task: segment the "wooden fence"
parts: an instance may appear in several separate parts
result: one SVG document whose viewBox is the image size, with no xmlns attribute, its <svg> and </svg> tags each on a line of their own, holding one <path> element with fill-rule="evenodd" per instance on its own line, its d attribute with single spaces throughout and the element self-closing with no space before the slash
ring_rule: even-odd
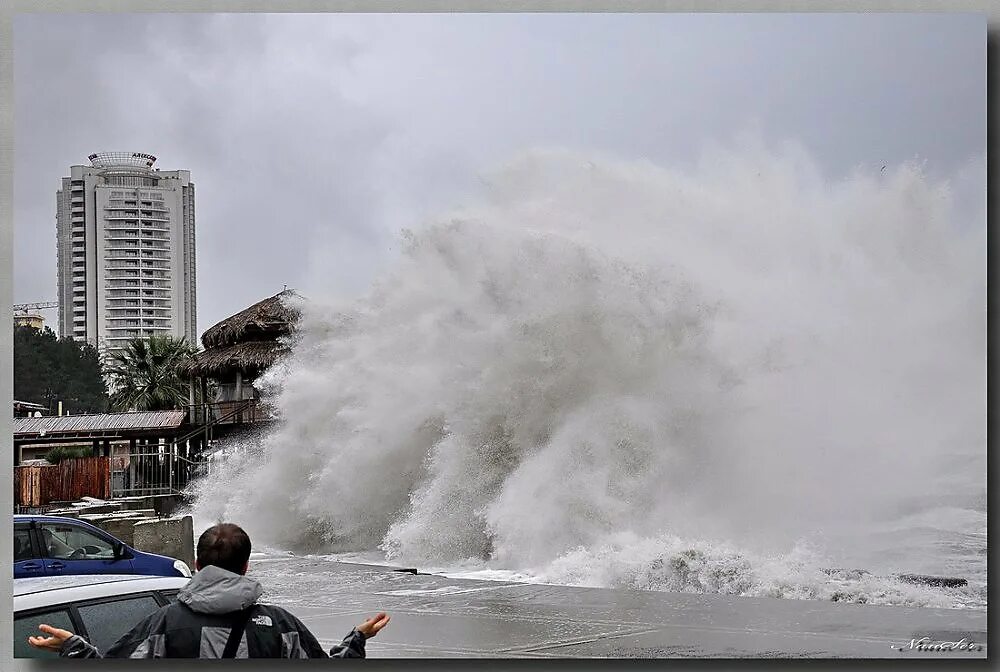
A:
<svg viewBox="0 0 1000 672">
<path fill-rule="evenodd" d="M 14 506 L 37 507 L 57 501 L 74 501 L 86 496 L 105 499 L 110 497 L 111 457 L 88 457 L 82 458 L 63 459 L 57 465 L 35 466 L 14 466 Z"/>
</svg>

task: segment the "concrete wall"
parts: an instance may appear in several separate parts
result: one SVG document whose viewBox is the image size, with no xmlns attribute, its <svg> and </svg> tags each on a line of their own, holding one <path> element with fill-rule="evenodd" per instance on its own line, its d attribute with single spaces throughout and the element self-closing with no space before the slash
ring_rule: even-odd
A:
<svg viewBox="0 0 1000 672">
<path fill-rule="evenodd" d="M 103 515 L 99 514 L 81 514 L 79 518 L 105 531 L 119 539 L 128 545 L 134 547 L 134 537 L 133 530 L 136 523 L 140 521 L 155 518 L 155 512 L 151 509 Z"/>
<path fill-rule="evenodd" d="M 192 517 L 188 515 L 176 517 L 144 520 L 140 520 L 135 523 L 133 529 L 133 547 L 138 550 L 172 557 L 185 561 L 193 571 L 194 565 L 194 538 Z"/>
<path fill-rule="evenodd" d="M 181 495 L 154 495 L 123 498 L 111 500 L 102 500 L 91 498 L 86 498 L 63 508 L 54 509 L 47 512 L 48 515 L 75 517 L 85 513 L 111 513 L 120 511 L 139 510 L 154 510 L 156 516 L 163 517 L 171 515 L 183 501 Z"/>
</svg>

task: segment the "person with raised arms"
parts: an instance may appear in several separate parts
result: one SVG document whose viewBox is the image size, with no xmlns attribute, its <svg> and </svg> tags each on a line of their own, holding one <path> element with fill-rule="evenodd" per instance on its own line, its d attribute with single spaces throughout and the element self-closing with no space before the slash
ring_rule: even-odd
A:
<svg viewBox="0 0 1000 672">
<path fill-rule="evenodd" d="M 359 624 L 337 645 L 327 653 L 303 623 L 283 608 L 256 602 L 264 591 L 260 583 L 247 577 L 251 547 L 249 536 L 240 526 L 223 522 L 209 528 L 199 537 L 196 554 L 196 573 L 189 583 L 179 591 L 176 601 L 147 616 L 103 653 L 83 638 L 69 631 L 42 624 L 38 628 L 46 635 L 27 638 L 32 646 L 72 658 L 365 658 L 365 641 L 387 625 L 391 617 L 381 612 Z"/>
</svg>

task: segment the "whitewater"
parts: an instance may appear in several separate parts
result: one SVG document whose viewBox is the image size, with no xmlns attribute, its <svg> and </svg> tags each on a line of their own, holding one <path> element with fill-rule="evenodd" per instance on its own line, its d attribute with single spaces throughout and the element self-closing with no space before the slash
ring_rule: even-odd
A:
<svg viewBox="0 0 1000 672">
<path fill-rule="evenodd" d="M 256 383 L 283 418 L 270 433 L 228 448 L 211 474 L 196 484 L 193 512 L 198 522 L 236 520 L 261 547 L 340 558 L 361 558 L 463 576 L 575 585 L 909 605 L 984 608 L 986 603 L 986 414 L 985 205 L 958 203 L 955 181 L 932 177 L 919 161 L 827 178 L 801 146 L 746 140 L 705 150 L 696 165 L 674 166 L 566 150 L 527 151 L 487 176 L 476 202 L 400 233 L 399 255 L 365 294 L 346 302 L 313 295 L 296 303 L 303 315 L 289 355 Z M 969 578 L 964 588 L 916 587 L 893 578 L 903 571 Z"/>
</svg>

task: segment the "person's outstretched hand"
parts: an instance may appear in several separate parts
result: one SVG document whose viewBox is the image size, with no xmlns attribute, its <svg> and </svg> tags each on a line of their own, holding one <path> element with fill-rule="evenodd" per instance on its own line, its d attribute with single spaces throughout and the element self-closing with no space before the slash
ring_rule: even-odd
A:
<svg viewBox="0 0 1000 672">
<path fill-rule="evenodd" d="M 373 637 L 390 622 L 390 616 L 384 612 L 381 612 L 366 620 L 355 628 L 367 639 Z"/>
<path fill-rule="evenodd" d="M 39 624 L 39 630 L 49 635 L 48 637 L 36 636 L 29 636 L 28 639 L 29 644 L 37 648 L 46 650 L 58 653 L 66 640 L 73 636 L 72 632 L 50 626 L 46 624 Z"/>
</svg>

